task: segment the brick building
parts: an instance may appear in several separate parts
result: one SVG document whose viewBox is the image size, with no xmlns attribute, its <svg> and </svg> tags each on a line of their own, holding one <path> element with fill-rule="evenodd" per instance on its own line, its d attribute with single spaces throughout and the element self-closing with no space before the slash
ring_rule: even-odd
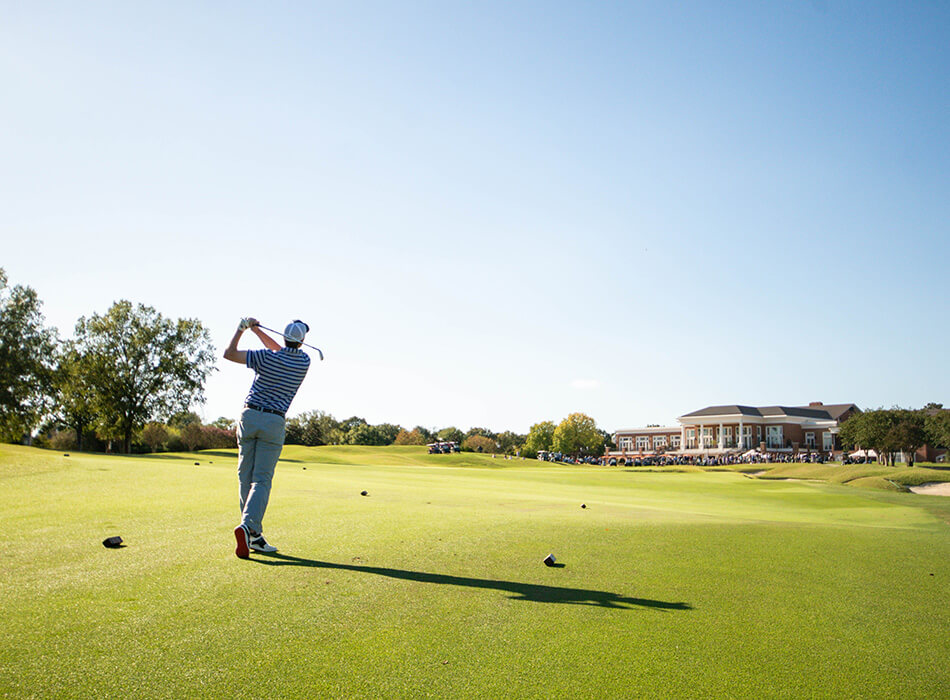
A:
<svg viewBox="0 0 950 700">
<path fill-rule="evenodd" d="M 616 431 L 613 438 L 616 448 L 608 453 L 609 457 L 644 456 L 666 453 L 693 455 L 718 455 L 757 449 L 776 452 L 817 451 L 832 453 L 841 449 L 837 436 L 839 425 L 860 410 L 854 403 L 825 405 L 821 402 L 813 402 L 806 406 L 775 406 L 757 407 L 738 405 L 711 406 L 679 416 L 677 426 L 653 426 Z"/>
</svg>

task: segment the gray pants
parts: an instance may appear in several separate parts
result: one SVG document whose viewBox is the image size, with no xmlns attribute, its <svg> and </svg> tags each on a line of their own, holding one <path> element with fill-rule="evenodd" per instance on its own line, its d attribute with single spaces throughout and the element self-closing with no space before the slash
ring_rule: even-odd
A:
<svg viewBox="0 0 950 700">
<path fill-rule="evenodd" d="M 275 467 L 282 449 L 285 433 L 285 420 L 281 416 L 246 408 L 242 412 L 237 426 L 238 448 L 238 472 L 240 488 L 240 505 L 242 513 L 241 524 L 254 533 L 263 533 L 262 522 L 268 503 Z"/>
</svg>

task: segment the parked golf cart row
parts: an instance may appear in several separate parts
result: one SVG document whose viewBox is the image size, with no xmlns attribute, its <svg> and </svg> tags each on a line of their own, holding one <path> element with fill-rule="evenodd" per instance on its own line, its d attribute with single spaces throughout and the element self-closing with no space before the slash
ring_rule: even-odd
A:
<svg viewBox="0 0 950 700">
<path fill-rule="evenodd" d="M 434 443 L 427 444 L 429 454 L 447 454 L 461 452 L 460 447 L 458 442 L 438 442 Z"/>
</svg>

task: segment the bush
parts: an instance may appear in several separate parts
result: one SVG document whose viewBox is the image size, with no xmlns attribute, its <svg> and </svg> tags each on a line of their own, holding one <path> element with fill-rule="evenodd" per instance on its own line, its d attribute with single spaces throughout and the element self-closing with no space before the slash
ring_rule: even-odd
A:
<svg viewBox="0 0 950 700">
<path fill-rule="evenodd" d="M 141 441 L 149 447 L 152 452 L 158 452 L 168 439 L 169 435 L 168 430 L 164 424 L 154 422 L 150 422 L 142 429 L 141 436 Z"/>
<path fill-rule="evenodd" d="M 237 444 L 236 430 L 232 429 L 225 429 L 211 425 L 201 427 L 201 438 L 200 449 L 207 449 L 234 448 Z"/>
<path fill-rule="evenodd" d="M 64 430 L 57 430 L 49 437 L 49 446 L 55 450 L 75 450 L 78 443 L 75 430 L 70 429 Z"/>
<path fill-rule="evenodd" d="M 463 451 L 486 453 L 494 453 L 497 449 L 497 444 L 493 439 L 478 435 L 472 435 L 464 440 L 461 446 Z"/>
<path fill-rule="evenodd" d="M 423 445 L 427 444 L 425 436 L 417 429 L 412 430 L 411 432 L 403 429 L 396 435 L 394 443 L 397 445 Z"/>
</svg>

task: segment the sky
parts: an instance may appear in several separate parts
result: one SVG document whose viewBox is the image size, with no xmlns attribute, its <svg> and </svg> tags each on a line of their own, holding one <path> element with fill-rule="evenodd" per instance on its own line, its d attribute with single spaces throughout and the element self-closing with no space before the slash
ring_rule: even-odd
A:
<svg viewBox="0 0 950 700">
<path fill-rule="evenodd" d="M 527 431 L 532 424 L 584 411 L 606 430 L 670 423 L 684 413 L 715 404 L 788 405 L 855 402 L 863 408 L 950 403 L 950 274 L 950 5 L 943 2 L 812 2 L 602 2 L 90 3 L 0 2 L 0 262 L 11 281 L 37 290 L 47 322 L 69 338 L 79 317 L 104 312 L 119 298 L 151 306 L 167 317 L 200 319 L 221 355 L 242 315 L 276 329 L 302 318 L 327 359 L 315 362 L 289 413 L 315 410 L 410 426 Z M 248 369 L 221 359 L 205 388 L 204 418 L 237 417 L 253 376 Z M 240 348 L 260 347 L 248 333 Z"/>
</svg>

